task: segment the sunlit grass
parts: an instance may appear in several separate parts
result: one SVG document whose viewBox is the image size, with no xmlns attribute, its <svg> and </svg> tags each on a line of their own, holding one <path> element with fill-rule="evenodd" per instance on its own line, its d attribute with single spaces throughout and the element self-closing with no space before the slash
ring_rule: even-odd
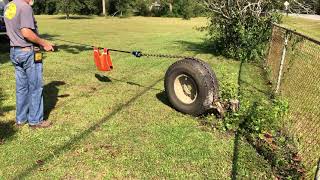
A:
<svg viewBox="0 0 320 180">
<path fill-rule="evenodd" d="M 224 79 L 224 75 L 232 76 L 227 78 L 235 83 L 238 81 L 239 62 L 214 56 L 200 48 L 204 34 L 197 31 L 194 27 L 206 25 L 206 19 L 199 18 L 189 21 L 173 18 L 146 18 L 138 17 L 125 19 L 96 17 L 87 19 L 64 20 L 58 16 L 37 16 L 40 31 L 43 36 L 60 46 L 60 51 L 55 53 L 47 53 L 44 63 L 44 71 L 46 111 L 54 125 L 51 129 L 33 131 L 26 126 L 18 130 L 12 126 L 15 116 L 14 108 L 3 108 L 15 106 L 15 89 L 14 72 L 7 53 L 1 51 L 0 68 L 0 82 L 4 98 L 2 109 L 4 111 L 0 121 L 1 127 L 7 127 L 10 134 L 3 136 L 7 131 L 0 129 L 1 137 L 5 140 L 0 146 L 0 176 L 6 179 L 26 177 L 28 179 L 56 178 L 75 179 L 84 178 L 88 179 L 115 178 L 153 179 L 168 178 L 182 179 L 189 178 L 230 179 L 233 172 L 241 178 L 269 179 L 272 173 L 269 166 L 256 152 L 252 147 L 241 139 L 238 152 L 234 153 L 234 137 L 220 132 L 209 131 L 198 123 L 197 119 L 177 112 L 170 107 L 163 92 L 163 79 L 166 70 L 176 59 L 142 58 L 138 59 L 126 54 L 112 53 L 114 64 L 114 71 L 107 73 L 98 72 L 94 66 L 92 49 L 84 46 L 64 43 L 57 40 L 57 38 L 111 48 L 130 50 L 139 50 L 150 53 L 165 53 L 194 56 L 206 60 L 213 68 L 220 80 Z"/>
<path fill-rule="evenodd" d="M 292 29 L 305 34 L 314 38 L 318 40 L 320 40 L 320 20 L 314 20 L 298 17 L 294 17 L 288 16 L 290 17 L 284 17 L 283 22 L 283 24 Z"/>
</svg>

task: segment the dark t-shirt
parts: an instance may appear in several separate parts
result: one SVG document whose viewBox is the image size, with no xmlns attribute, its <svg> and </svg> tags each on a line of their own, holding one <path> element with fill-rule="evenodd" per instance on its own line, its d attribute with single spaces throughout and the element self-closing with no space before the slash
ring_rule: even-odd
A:
<svg viewBox="0 0 320 180">
<path fill-rule="evenodd" d="M 32 30 L 37 34 L 38 34 L 37 24 L 34 17 L 32 7 L 24 1 L 22 0 L 14 0 L 8 4 L 5 8 L 4 14 L 4 18 L 6 26 L 7 34 L 9 36 L 10 40 L 10 45 L 12 46 L 25 47 L 32 46 L 33 44 L 25 39 L 22 34 L 21 31 L 22 28 L 28 28 Z"/>
</svg>

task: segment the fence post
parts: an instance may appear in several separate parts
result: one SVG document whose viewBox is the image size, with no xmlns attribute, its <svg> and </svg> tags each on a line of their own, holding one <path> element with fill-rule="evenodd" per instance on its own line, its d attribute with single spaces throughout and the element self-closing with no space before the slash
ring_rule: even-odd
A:
<svg viewBox="0 0 320 180">
<path fill-rule="evenodd" d="M 283 71 L 284 66 L 285 62 L 286 55 L 287 49 L 289 38 L 289 33 L 290 32 L 286 31 L 285 40 L 282 54 L 281 61 L 280 65 L 278 78 L 276 90 L 276 93 L 279 93 L 281 82 Z"/>
</svg>

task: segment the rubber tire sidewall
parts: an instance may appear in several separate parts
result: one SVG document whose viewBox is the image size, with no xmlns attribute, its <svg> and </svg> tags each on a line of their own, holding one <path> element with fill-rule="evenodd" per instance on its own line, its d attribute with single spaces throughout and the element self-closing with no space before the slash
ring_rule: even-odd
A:
<svg viewBox="0 0 320 180">
<path fill-rule="evenodd" d="M 205 106 L 204 103 L 207 99 L 210 93 L 210 83 L 208 83 L 207 72 L 204 66 L 203 66 L 198 62 L 187 59 L 185 60 L 179 61 L 172 65 L 168 70 L 166 74 L 165 81 L 165 89 L 167 93 L 168 98 L 173 107 L 179 111 L 188 114 L 195 116 L 198 116 L 204 113 L 209 107 Z M 184 74 L 188 76 L 194 80 L 197 90 L 197 98 L 193 103 L 189 104 L 184 103 L 179 100 L 175 93 L 174 86 L 175 79 L 182 74 Z"/>
</svg>

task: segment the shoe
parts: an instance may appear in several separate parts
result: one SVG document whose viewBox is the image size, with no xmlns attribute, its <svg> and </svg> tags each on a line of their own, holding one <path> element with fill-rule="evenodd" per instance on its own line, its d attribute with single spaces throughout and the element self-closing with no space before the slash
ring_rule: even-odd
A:
<svg viewBox="0 0 320 180">
<path fill-rule="evenodd" d="M 27 122 L 19 123 L 16 122 L 15 125 L 16 127 L 20 128 L 27 124 Z"/>
<path fill-rule="evenodd" d="M 29 127 L 34 129 L 43 128 L 48 128 L 53 125 L 52 124 L 52 123 L 48 121 L 42 121 L 42 122 L 36 125 L 29 125 Z"/>
</svg>

